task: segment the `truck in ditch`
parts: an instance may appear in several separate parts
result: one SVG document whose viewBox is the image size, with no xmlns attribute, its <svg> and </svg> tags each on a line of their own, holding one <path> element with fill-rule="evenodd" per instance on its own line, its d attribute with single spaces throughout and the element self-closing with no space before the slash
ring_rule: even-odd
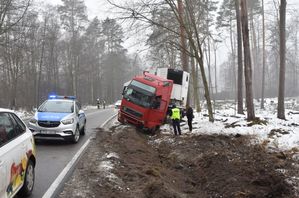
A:
<svg viewBox="0 0 299 198">
<path fill-rule="evenodd" d="M 165 122 L 166 116 L 171 104 L 175 104 L 182 107 L 186 106 L 187 99 L 189 80 L 189 73 L 183 71 L 166 68 L 159 68 L 154 71 L 144 72 L 143 75 L 137 76 L 130 81 L 124 84 L 123 96 L 118 114 L 118 121 L 122 123 L 129 123 L 146 130 L 154 131 Z"/>
<path fill-rule="evenodd" d="M 137 76 L 132 79 L 127 86 L 124 87 L 123 96 L 120 108 L 118 114 L 118 121 L 122 123 L 129 123 L 134 125 L 140 128 L 151 131 L 155 131 L 159 126 L 163 124 L 165 118 L 167 113 L 173 86 L 173 81 L 158 76 L 144 71 L 143 75 Z"/>
</svg>

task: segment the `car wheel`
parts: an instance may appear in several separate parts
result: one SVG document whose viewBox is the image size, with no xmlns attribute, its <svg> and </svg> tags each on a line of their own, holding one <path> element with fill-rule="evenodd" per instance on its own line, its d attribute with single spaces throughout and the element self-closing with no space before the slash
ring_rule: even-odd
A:
<svg viewBox="0 0 299 198">
<path fill-rule="evenodd" d="M 84 124 L 84 125 L 81 130 L 80 133 L 80 135 L 85 135 L 86 131 L 86 120 Z"/>
<path fill-rule="evenodd" d="M 30 160 L 29 159 L 26 170 L 25 175 L 24 183 L 19 193 L 22 196 L 20 197 L 25 197 L 30 196 L 33 190 L 35 178 L 34 163 Z"/>
<path fill-rule="evenodd" d="M 80 132 L 78 126 L 75 131 L 75 133 L 72 137 L 72 143 L 77 143 L 79 140 L 80 136 Z"/>
</svg>

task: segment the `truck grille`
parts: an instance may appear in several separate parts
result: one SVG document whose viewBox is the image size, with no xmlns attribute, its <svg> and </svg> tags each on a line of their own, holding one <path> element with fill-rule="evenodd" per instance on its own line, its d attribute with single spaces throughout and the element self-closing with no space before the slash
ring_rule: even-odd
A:
<svg viewBox="0 0 299 198">
<path fill-rule="evenodd" d="M 125 112 L 134 116 L 140 118 L 144 115 L 143 114 L 132 109 L 127 107 L 123 107 L 124 112 Z"/>
<path fill-rule="evenodd" d="M 60 121 L 38 121 L 39 126 L 44 127 L 50 128 L 57 127 L 60 125 Z"/>
</svg>

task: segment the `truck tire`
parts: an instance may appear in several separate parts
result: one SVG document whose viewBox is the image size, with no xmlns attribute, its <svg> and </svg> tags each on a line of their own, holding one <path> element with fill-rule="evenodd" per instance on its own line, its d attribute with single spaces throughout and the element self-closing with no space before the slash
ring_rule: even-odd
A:
<svg viewBox="0 0 299 198">
<path fill-rule="evenodd" d="M 118 118 L 118 120 L 121 124 L 125 124 L 123 119 Z"/>
<path fill-rule="evenodd" d="M 160 127 L 158 124 L 157 126 L 152 128 L 148 129 L 149 134 L 154 135 L 159 131 Z"/>
</svg>

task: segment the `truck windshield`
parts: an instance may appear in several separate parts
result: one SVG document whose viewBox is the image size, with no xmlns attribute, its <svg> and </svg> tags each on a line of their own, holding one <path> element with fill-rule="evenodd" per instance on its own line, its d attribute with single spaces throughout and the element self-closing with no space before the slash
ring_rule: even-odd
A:
<svg viewBox="0 0 299 198">
<path fill-rule="evenodd" d="M 155 88 L 137 81 L 133 80 L 124 93 L 124 98 L 129 101 L 130 101 L 135 104 L 141 106 L 148 108 L 151 106 L 151 103 L 154 97 L 156 89 Z"/>
</svg>

